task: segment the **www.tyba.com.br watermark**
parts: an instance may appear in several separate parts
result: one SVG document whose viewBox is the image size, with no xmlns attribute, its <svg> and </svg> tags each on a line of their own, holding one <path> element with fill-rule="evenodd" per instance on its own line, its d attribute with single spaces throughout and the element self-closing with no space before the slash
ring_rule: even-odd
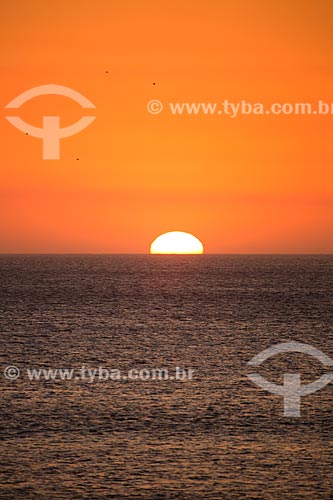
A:
<svg viewBox="0 0 333 500">
<path fill-rule="evenodd" d="M 5 379 L 13 381 L 22 378 L 26 379 L 32 382 L 55 381 L 79 381 L 89 383 L 97 382 L 114 381 L 180 381 L 193 380 L 194 369 L 189 368 L 184 368 L 176 366 L 174 369 L 160 368 L 132 368 L 125 371 L 118 368 L 108 368 L 101 366 L 94 368 L 88 367 L 83 365 L 78 368 L 29 368 L 21 369 L 14 365 L 10 365 L 5 368 L 3 372 Z"/>
</svg>

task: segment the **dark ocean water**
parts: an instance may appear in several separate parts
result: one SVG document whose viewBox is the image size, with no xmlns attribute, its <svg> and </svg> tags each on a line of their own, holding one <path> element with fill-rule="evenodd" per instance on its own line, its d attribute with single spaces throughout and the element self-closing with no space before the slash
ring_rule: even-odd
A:
<svg viewBox="0 0 333 500">
<path fill-rule="evenodd" d="M 249 360 L 264 349 L 280 342 L 297 341 L 310 344 L 333 358 L 333 256 L 211 256 L 21 256 L 0 258 L 1 360 L 1 499 L 188 499 L 333 499 L 333 384 L 302 399 L 301 418 L 283 417 L 283 398 L 260 389 L 247 378 Z M 82 367 L 119 369 L 123 375 L 132 369 L 166 368 L 172 374 L 177 367 L 194 369 L 193 380 L 81 380 L 29 380 L 26 369 L 74 369 L 76 373 Z M 284 372 L 301 373 L 303 384 L 312 381 L 328 371 L 316 360 L 304 354 L 277 354 L 256 370 L 271 381 L 281 385 Z M 5 379 L 2 372 L 7 365 L 15 365 L 22 373 L 16 380 Z"/>
</svg>

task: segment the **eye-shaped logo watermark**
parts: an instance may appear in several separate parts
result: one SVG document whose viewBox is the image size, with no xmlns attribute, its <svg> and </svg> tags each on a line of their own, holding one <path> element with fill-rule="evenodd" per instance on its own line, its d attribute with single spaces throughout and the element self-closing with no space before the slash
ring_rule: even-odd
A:
<svg viewBox="0 0 333 500">
<path fill-rule="evenodd" d="M 60 116 L 43 116 L 43 128 L 33 126 L 25 122 L 17 116 L 7 116 L 6 119 L 14 126 L 25 133 L 43 140 L 43 159 L 52 160 L 56 160 L 60 158 L 60 139 L 71 136 L 81 131 L 93 122 L 96 117 L 92 116 L 85 116 L 72 125 L 60 129 Z M 5 108 L 8 109 L 16 109 L 26 102 L 35 97 L 45 95 L 59 95 L 67 97 L 73 100 L 79 104 L 84 108 L 96 108 L 88 99 L 78 92 L 62 85 L 51 84 L 47 85 L 38 86 L 24 92 L 12 100 Z"/>
<path fill-rule="evenodd" d="M 274 394 L 281 395 L 284 399 L 284 416 L 289 417 L 300 417 L 300 411 L 301 397 L 320 390 L 333 380 L 333 373 L 329 373 L 321 376 L 318 380 L 305 385 L 301 385 L 301 377 L 299 373 L 295 374 L 289 373 L 284 374 L 284 384 L 281 386 L 270 382 L 255 372 L 247 375 L 256 385 Z M 298 342 L 288 342 L 275 345 L 263 351 L 251 359 L 248 364 L 251 366 L 259 366 L 267 359 L 279 353 L 294 352 L 298 352 L 310 355 L 318 360 L 325 366 L 333 367 L 333 360 L 317 349 L 310 345 Z"/>
</svg>

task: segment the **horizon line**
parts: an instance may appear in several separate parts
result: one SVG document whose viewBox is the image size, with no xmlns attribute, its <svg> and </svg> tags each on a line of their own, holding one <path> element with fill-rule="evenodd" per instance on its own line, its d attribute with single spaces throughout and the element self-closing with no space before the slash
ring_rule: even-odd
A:
<svg viewBox="0 0 333 500">
<path fill-rule="evenodd" d="M 185 256 L 231 256 L 235 255 L 254 256 L 333 256 L 333 253 L 317 252 L 309 252 L 305 253 L 295 252 L 279 252 L 275 253 L 269 252 L 252 252 L 248 253 L 244 252 L 222 252 L 218 253 L 212 252 L 213 253 L 206 252 L 199 254 L 184 253 L 184 254 L 179 253 L 161 254 L 153 254 L 149 252 L 73 252 L 13 252 L 1 253 L 0 251 L 0 257 L 5 256 L 30 256 L 34 255 L 39 256 L 62 256 L 72 255 L 75 256 L 103 256 L 101 255 L 128 256 L 132 255 L 135 256 Z"/>
</svg>

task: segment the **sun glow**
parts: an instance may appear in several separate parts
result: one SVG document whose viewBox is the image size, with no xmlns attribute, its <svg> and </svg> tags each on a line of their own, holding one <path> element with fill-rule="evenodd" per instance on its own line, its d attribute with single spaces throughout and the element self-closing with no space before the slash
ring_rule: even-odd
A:
<svg viewBox="0 0 333 500">
<path fill-rule="evenodd" d="M 202 254 L 204 250 L 202 244 L 198 238 L 189 233 L 176 231 L 165 233 L 157 237 L 152 243 L 150 249 L 150 254 Z"/>
</svg>

